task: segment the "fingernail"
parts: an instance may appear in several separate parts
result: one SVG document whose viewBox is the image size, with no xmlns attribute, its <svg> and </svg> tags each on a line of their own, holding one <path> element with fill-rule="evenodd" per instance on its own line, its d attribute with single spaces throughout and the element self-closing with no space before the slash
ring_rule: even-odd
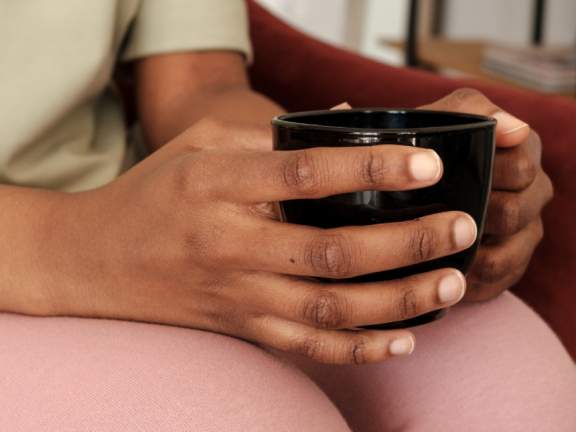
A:
<svg viewBox="0 0 576 432">
<path fill-rule="evenodd" d="M 525 123 L 522 125 L 518 126 L 514 128 L 500 133 L 499 135 L 505 135 L 510 134 L 519 130 L 526 128 L 530 127 L 529 126 L 529 125 Z"/>
<path fill-rule="evenodd" d="M 414 349 L 415 345 L 413 338 L 409 336 L 401 336 L 394 340 L 391 344 L 389 349 L 391 354 L 397 356 L 407 355 L 411 354 Z"/>
<path fill-rule="evenodd" d="M 412 155 L 410 162 L 410 170 L 415 180 L 425 182 L 430 182 L 435 180 L 439 177 L 441 170 L 441 166 L 440 159 L 436 152 L 429 150 L 423 150 Z"/>
<path fill-rule="evenodd" d="M 499 128 L 499 135 L 504 135 L 512 133 L 525 128 L 529 127 L 529 125 L 508 113 L 502 111 L 494 114 L 494 118 L 498 121 Z"/>
<path fill-rule="evenodd" d="M 439 298 L 442 303 L 455 302 L 459 301 L 463 296 L 465 292 L 465 282 L 460 272 L 454 272 L 444 277 L 441 281 L 439 285 L 438 292 Z"/>
<path fill-rule="evenodd" d="M 455 242 L 458 247 L 462 248 L 466 248 L 472 245 L 476 239 L 477 231 L 476 225 L 474 221 L 471 217 L 467 215 L 458 218 L 455 222 L 454 226 L 454 230 Z"/>
</svg>

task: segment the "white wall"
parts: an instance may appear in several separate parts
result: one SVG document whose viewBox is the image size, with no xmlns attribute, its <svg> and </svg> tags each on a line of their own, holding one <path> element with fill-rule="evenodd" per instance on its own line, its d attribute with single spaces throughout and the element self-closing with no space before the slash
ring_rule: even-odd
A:
<svg viewBox="0 0 576 432">
<path fill-rule="evenodd" d="M 532 30 L 533 0 L 484 0 L 480 1 L 464 0 L 448 0 L 447 5 L 445 31 L 447 36 L 457 38 L 486 39 L 519 45 L 529 45 Z M 548 45 L 570 45 L 576 43 L 576 0 L 547 0 L 546 17 L 544 25 L 544 42 Z"/>
<path fill-rule="evenodd" d="M 338 46 L 344 46 L 347 26 L 348 2 L 357 0 L 255 0 L 299 30 L 323 41 Z M 383 47 L 380 42 L 381 38 L 400 40 L 404 37 L 406 20 L 407 0 L 365 0 L 364 26 L 361 42 L 360 52 L 378 60 L 395 64 L 401 64 L 403 57 L 398 51 L 390 48 Z"/>
<path fill-rule="evenodd" d="M 576 44 L 576 1 L 572 0 L 548 0 L 549 5 L 547 9 L 547 19 L 545 25 L 545 39 L 548 44 L 571 45 Z"/>
<path fill-rule="evenodd" d="M 290 24 L 301 31 L 333 45 L 340 46 L 344 44 L 344 40 L 346 28 L 346 19 L 348 7 L 348 0 L 256 0 L 261 4 Z"/>
<path fill-rule="evenodd" d="M 360 52 L 368 57 L 382 61 L 391 64 L 401 65 L 404 61 L 403 54 L 396 49 L 385 47 L 381 42 L 382 39 L 393 40 L 401 40 L 405 38 L 407 24 L 409 3 L 407 0 L 365 0 L 364 28 L 361 41 Z"/>
<path fill-rule="evenodd" d="M 445 32 L 448 37 L 491 40 L 498 42 L 526 45 L 530 42 L 533 0 L 448 0 L 445 20 Z M 358 0 L 256 0 L 261 4 L 298 29 L 323 41 L 342 47 L 345 42 L 349 2 Z M 393 64 L 402 64 L 403 55 L 394 49 L 384 47 L 381 43 L 381 39 L 398 40 L 405 38 L 409 0 L 364 0 L 365 7 L 363 20 L 364 25 L 359 52 L 369 57 Z M 544 41 L 549 45 L 574 45 L 576 41 L 576 0 L 548 0 L 544 33 Z"/>
</svg>

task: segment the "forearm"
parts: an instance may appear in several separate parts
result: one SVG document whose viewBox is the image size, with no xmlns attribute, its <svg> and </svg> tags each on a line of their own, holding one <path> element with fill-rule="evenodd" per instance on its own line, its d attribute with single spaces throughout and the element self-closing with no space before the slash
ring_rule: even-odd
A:
<svg viewBox="0 0 576 432">
<path fill-rule="evenodd" d="M 244 58 L 238 53 L 222 51 L 213 52 L 190 52 L 157 56 L 143 59 L 137 62 L 135 66 L 137 105 L 141 122 L 151 150 L 156 150 L 204 117 L 212 116 L 239 121 L 268 124 L 273 117 L 285 112 L 280 106 L 250 89 Z"/>
<path fill-rule="evenodd" d="M 154 150 L 159 148 L 195 123 L 203 118 L 212 116 L 250 123 L 257 123 L 268 124 L 272 118 L 285 112 L 280 106 L 264 96 L 251 90 L 246 86 L 239 85 L 225 87 L 221 89 L 214 89 L 200 90 L 172 100 L 154 109 L 147 110 L 147 114 L 142 119 L 142 124 L 150 147 Z"/>
</svg>

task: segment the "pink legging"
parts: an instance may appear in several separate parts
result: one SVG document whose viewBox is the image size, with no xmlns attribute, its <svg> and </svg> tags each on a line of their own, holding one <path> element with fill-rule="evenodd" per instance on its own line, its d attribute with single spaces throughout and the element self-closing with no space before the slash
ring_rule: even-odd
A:
<svg viewBox="0 0 576 432">
<path fill-rule="evenodd" d="M 412 356 L 366 366 L 338 366 L 317 364 L 300 357 L 276 354 L 239 340 L 207 332 L 165 326 L 104 320 L 65 318 L 39 318 L 0 313 L 0 431 L 32 431 L 267 431 L 359 431 L 467 431 L 537 431 L 576 432 L 576 367 L 552 332 L 535 314 L 513 295 L 507 293 L 488 303 L 458 305 L 440 322 L 416 329 L 417 347 Z"/>
</svg>

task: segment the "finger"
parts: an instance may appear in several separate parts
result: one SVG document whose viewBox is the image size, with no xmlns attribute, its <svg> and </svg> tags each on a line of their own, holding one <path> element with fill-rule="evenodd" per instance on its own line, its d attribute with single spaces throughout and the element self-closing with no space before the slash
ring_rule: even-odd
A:
<svg viewBox="0 0 576 432">
<path fill-rule="evenodd" d="M 364 364 L 376 362 L 410 354 L 415 346 L 415 337 L 409 330 L 395 330 L 383 331 L 365 330 L 361 331 L 351 330 L 331 330 L 319 329 L 278 318 L 267 317 L 254 324 L 250 333 L 241 337 L 266 345 L 279 350 L 299 354 L 322 363 L 345 364 Z"/>
<path fill-rule="evenodd" d="M 203 178 L 211 178 L 215 180 L 206 191 L 214 196 L 223 196 L 228 200 L 248 202 L 267 202 L 309 198 L 318 198 L 342 193 L 369 190 L 410 190 L 424 187 L 434 184 L 442 175 L 442 165 L 439 157 L 434 151 L 407 146 L 391 145 L 349 148 L 316 148 L 305 150 L 278 152 L 221 152 L 204 153 L 191 160 L 192 164 L 188 169 L 191 177 L 190 183 Z M 217 177 L 215 173 L 227 173 Z"/>
<path fill-rule="evenodd" d="M 325 229 L 282 223 L 262 218 L 258 226 L 252 225 L 248 228 L 243 228 L 243 223 L 237 223 L 234 233 L 229 236 L 225 246 L 220 248 L 229 254 L 226 261 L 240 269 L 267 271 L 278 273 L 339 279 L 404 267 L 455 253 L 471 246 L 476 238 L 476 226 L 473 219 L 467 214 L 459 212 L 445 212 L 405 222 Z"/>
<path fill-rule="evenodd" d="M 497 148 L 495 156 L 492 190 L 501 190 L 518 191 L 526 188 L 531 185 L 540 169 L 541 151 L 540 137 L 532 130 L 529 136 L 522 144 L 509 148 Z"/>
<path fill-rule="evenodd" d="M 496 129 L 496 142 L 499 147 L 512 147 L 520 144 L 527 138 L 530 129 L 529 125 L 506 112 L 491 102 L 488 98 L 478 91 L 470 88 L 464 88 L 457 90 L 440 100 L 431 104 L 420 107 L 420 109 L 439 110 L 444 111 L 459 112 L 494 117 L 498 122 Z"/>
<path fill-rule="evenodd" d="M 383 282 L 352 284 L 339 284 L 325 283 L 311 279 L 272 275 L 261 282 L 253 281 L 254 286 L 261 294 L 258 298 L 249 300 L 251 307 L 268 314 L 321 329 L 341 329 L 406 320 L 428 312 L 451 306 L 461 300 L 466 288 L 464 276 L 456 269 L 442 269 L 424 273 L 401 279 Z M 267 284 L 260 289 L 255 287 Z"/>
<path fill-rule="evenodd" d="M 467 282 L 467 291 L 463 301 L 486 301 L 494 298 L 515 285 L 523 276 L 530 262 L 526 262 L 524 265 L 514 270 L 501 280 L 498 282 L 491 284 L 483 284 L 475 282 Z"/>
<path fill-rule="evenodd" d="M 553 195 L 552 183 L 546 174 L 541 170 L 537 176 L 536 180 L 526 189 L 520 192 L 493 191 L 490 197 L 484 229 L 484 233 L 497 236 L 509 236 L 519 232 L 527 226 L 531 222 L 538 218 L 543 208 L 551 199 Z"/>
<path fill-rule="evenodd" d="M 228 148 L 241 150 L 254 151 L 272 150 L 272 129 L 270 124 L 256 124 L 246 123 L 215 117 L 207 117 L 197 122 L 193 127 L 188 129 L 174 140 L 183 148 L 189 150 L 203 150 L 217 148 Z"/>
<path fill-rule="evenodd" d="M 344 102 L 331 108 L 330 110 L 342 110 L 349 109 L 353 108 L 346 102 Z"/>
<path fill-rule="evenodd" d="M 492 239 L 489 243 L 485 243 L 480 246 L 475 260 L 467 276 L 467 281 L 471 284 L 478 284 L 486 286 L 498 284 L 508 278 L 512 275 L 517 273 L 518 269 L 524 269 L 528 264 L 535 248 L 542 238 L 543 234 L 543 228 L 541 219 L 539 218 L 515 235 L 501 239 Z M 486 292 L 476 292 L 467 294 L 467 299 L 475 299 L 490 298 L 490 290 Z"/>
</svg>

